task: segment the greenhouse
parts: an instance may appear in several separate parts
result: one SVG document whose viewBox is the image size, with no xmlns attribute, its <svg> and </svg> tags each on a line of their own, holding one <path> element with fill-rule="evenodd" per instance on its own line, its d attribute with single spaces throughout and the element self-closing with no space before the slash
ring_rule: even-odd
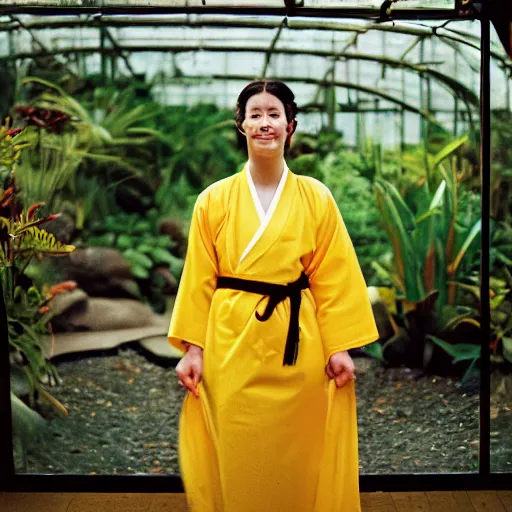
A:
<svg viewBox="0 0 512 512">
<path fill-rule="evenodd" d="M 368 288 L 380 340 L 350 352 L 356 367 L 361 489 L 401 488 L 401 476 L 414 487 L 444 488 L 443 478 L 452 476 L 453 487 L 477 486 L 486 481 L 504 482 L 512 471 L 512 36 L 510 7 L 496 1 L 452 0 L 273 0 L 251 1 L 209 0 L 21 1 L 0 3 L 0 265 L 4 302 L 0 382 L 2 418 L 10 433 L 1 440 L 1 474 L 18 489 L 33 485 L 58 489 L 69 475 L 92 478 L 75 481 L 77 489 L 108 487 L 103 477 L 133 475 L 134 488 L 170 488 L 157 479 L 166 476 L 181 489 L 177 442 L 179 414 L 185 393 L 175 377 L 175 366 L 183 354 L 168 343 L 167 333 L 183 268 L 192 213 L 199 194 L 214 183 L 243 170 L 248 157 L 244 139 L 235 126 L 236 99 L 244 86 L 255 79 L 282 80 L 292 89 L 298 106 L 297 129 L 285 158 L 290 171 L 318 179 L 331 190 L 354 246 Z"/>
</svg>

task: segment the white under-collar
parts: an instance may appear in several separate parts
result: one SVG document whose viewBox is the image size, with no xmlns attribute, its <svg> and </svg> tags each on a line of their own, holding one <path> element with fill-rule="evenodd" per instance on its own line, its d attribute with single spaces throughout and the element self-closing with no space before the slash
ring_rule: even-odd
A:
<svg viewBox="0 0 512 512">
<path fill-rule="evenodd" d="M 255 186 L 250 170 L 249 161 L 246 165 L 246 171 L 248 183 L 255 207 L 257 211 L 261 223 L 265 222 L 266 218 L 271 218 L 276 208 L 287 178 L 288 172 L 289 170 L 285 160 L 283 160 L 284 166 L 283 172 L 280 181 L 267 211 L 265 212 L 262 205 Z"/>
<path fill-rule="evenodd" d="M 246 166 L 246 174 L 252 198 L 260 220 L 260 225 L 256 232 L 241 256 L 239 263 L 247 256 L 261 237 L 267 228 L 277 207 L 285 185 L 289 172 L 286 162 L 284 160 L 284 169 L 279 183 L 268 209 L 265 214 L 250 172 L 249 163 Z"/>
</svg>

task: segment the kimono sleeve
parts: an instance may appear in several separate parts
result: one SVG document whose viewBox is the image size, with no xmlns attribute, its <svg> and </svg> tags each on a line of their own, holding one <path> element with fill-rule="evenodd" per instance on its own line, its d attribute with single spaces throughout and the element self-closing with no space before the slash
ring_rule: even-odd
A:
<svg viewBox="0 0 512 512">
<path fill-rule="evenodd" d="M 332 354 L 361 346 L 377 340 L 379 336 L 365 282 L 352 242 L 337 206 L 329 190 L 325 189 L 327 195 L 325 212 L 316 233 L 316 247 L 311 264 L 310 286 L 317 308 L 316 314 L 327 362 Z"/>
<path fill-rule="evenodd" d="M 194 209 L 189 234 L 187 252 L 183 271 L 171 319 L 168 335 L 168 340 L 171 345 L 179 349 L 184 350 L 183 342 L 191 343 L 204 349 L 211 302 L 215 290 L 218 271 L 217 258 L 212 238 L 208 216 L 208 196 L 204 193 L 198 197 Z"/>
</svg>

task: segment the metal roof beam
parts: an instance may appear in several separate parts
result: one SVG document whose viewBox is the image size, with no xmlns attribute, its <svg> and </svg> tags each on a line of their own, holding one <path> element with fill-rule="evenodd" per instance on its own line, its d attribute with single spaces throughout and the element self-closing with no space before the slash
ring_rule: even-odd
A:
<svg viewBox="0 0 512 512">
<path fill-rule="evenodd" d="M 418 64 L 406 62 L 388 57 L 356 53 L 341 53 L 319 50 L 301 50 L 280 48 L 273 50 L 275 54 L 315 56 L 337 60 L 355 60 L 373 62 L 395 68 L 400 68 L 430 76 L 445 87 L 454 95 L 471 105 L 478 105 L 478 98 L 473 91 L 455 79 L 430 68 L 424 64 Z M 203 44 L 199 47 L 194 45 L 189 47 L 164 45 L 156 46 L 146 46 L 148 45 L 124 47 L 119 46 L 115 49 L 100 49 L 95 47 L 83 48 L 64 48 L 54 52 L 46 52 L 38 55 L 43 56 L 55 54 L 90 53 L 102 52 L 106 54 L 112 53 L 121 54 L 125 52 L 162 52 L 179 53 L 200 51 L 221 52 L 231 52 L 235 53 L 242 52 L 263 52 L 264 48 L 250 47 L 246 46 L 241 48 L 209 47 Z M 28 52 L 14 56 L 1 57 L 0 62 L 14 59 L 33 58 L 33 54 Z M 327 82 L 328 73 L 321 82 Z M 327 73 L 332 72 L 332 65 Z"/>
</svg>

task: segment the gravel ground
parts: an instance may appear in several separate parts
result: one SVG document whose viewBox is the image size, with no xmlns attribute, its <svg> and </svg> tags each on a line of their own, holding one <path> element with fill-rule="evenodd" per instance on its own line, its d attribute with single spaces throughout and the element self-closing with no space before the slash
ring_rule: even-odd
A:
<svg viewBox="0 0 512 512">
<path fill-rule="evenodd" d="M 18 472 L 82 474 L 131 474 L 142 473 L 179 474 L 177 450 L 177 429 L 181 404 L 184 394 L 175 377 L 173 367 L 163 367 L 136 350 L 134 345 L 126 345 L 118 350 L 93 355 L 88 354 L 55 363 L 63 381 L 61 385 L 51 389 L 52 394 L 69 409 L 69 417 L 59 418 L 47 408 L 40 410 L 49 421 L 46 429 L 28 451 L 26 470 L 18 463 Z M 421 377 L 406 369 L 384 369 L 374 360 L 357 358 L 358 378 L 357 382 L 360 467 L 362 473 L 462 472 L 478 470 L 478 390 L 475 385 L 460 389 L 453 379 L 438 377 Z M 493 470 L 512 471 L 512 403 L 501 407 L 499 414 L 493 421 L 492 445 L 493 451 Z"/>
</svg>

